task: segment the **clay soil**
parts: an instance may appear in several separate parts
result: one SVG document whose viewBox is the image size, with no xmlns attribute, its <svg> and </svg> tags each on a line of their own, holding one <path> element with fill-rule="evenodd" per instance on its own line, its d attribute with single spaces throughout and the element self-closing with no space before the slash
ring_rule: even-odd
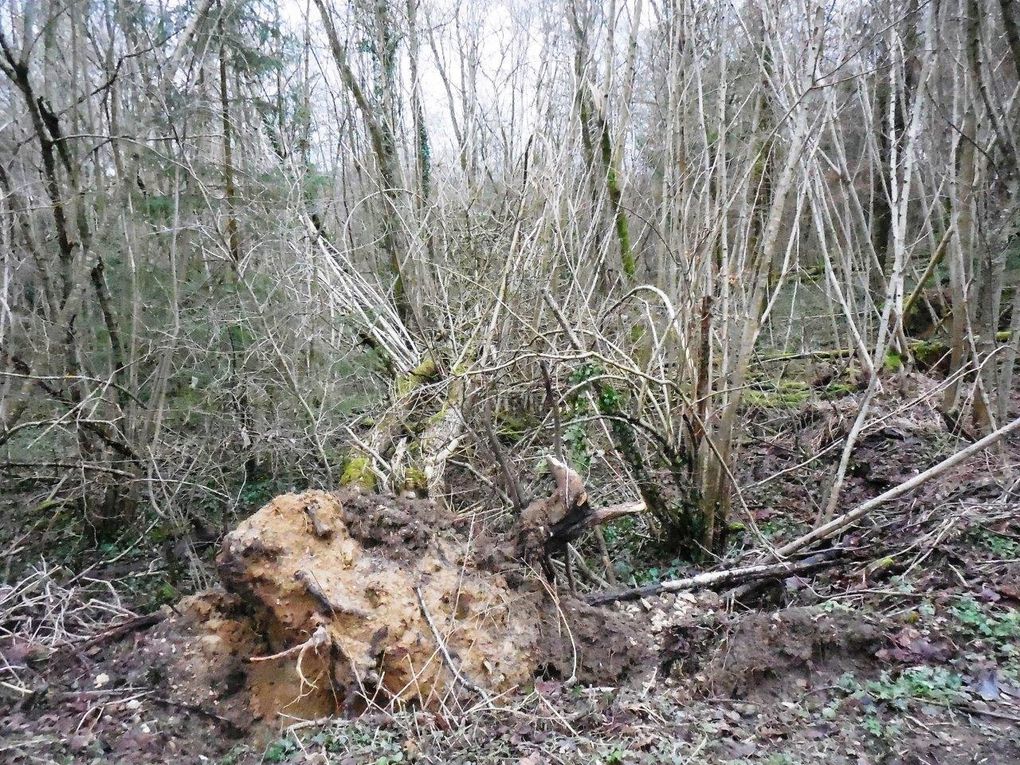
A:
<svg viewBox="0 0 1020 765">
<path fill-rule="evenodd" d="M 837 541 L 858 553 L 817 574 L 771 582 L 735 603 L 723 592 L 682 593 L 595 608 L 561 590 L 556 597 L 508 555 L 500 532 L 427 502 L 353 493 L 289 495 L 245 522 L 219 550 L 219 583 L 119 632 L 123 610 L 92 621 L 92 638 L 42 646 L 35 640 L 55 614 L 9 605 L 27 597 L 15 581 L 0 590 L 9 617 L 0 636 L 0 762 L 23 763 L 398 763 L 817 763 L 1020 763 L 1020 495 L 1016 481 L 1020 441 L 1013 440 L 1000 454 L 1015 468 L 1012 478 L 992 469 L 993 460 L 978 459 L 868 518 Z M 752 525 L 773 545 L 791 538 L 816 520 L 819 486 L 839 453 L 755 487 L 755 481 L 796 465 L 845 429 L 848 413 L 830 404 L 770 415 L 749 445 L 743 480 L 751 516 L 724 566 L 745 559 L 755 545 Z M 938 419 L 924 414 L 891 418 L 858 445 L 845 505 L 874 496 L 961 446 Z M 306 654 L 302 672 L 317 687 L 311 692 L 296 670 L 296 654 L 252 664 L 308 637 L 309 624 L 322 624 L 345 649 L 328 660 Z M 98 570 L 63 607 L 67 624 L 117 591 L 117 577 Z M 353 575 L 330 580 L 333 558 L 314 577 L 332 605 L 325 609 L 292 570 L 340 554 Z M 398 674 L 400 657 L 413 658 L 418 686 Z M 425 612 L 445 637 L 446 658 L 439 649 Z"/>
</svg>

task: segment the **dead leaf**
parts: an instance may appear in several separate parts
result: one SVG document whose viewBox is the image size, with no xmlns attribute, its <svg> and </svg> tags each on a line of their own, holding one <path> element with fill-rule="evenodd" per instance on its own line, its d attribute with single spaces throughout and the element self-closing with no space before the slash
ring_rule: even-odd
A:
<svg viewBox="0 0 1020 765">
<path fill-rule="evenodd" d="M 875 653 L 879 659 L 892 660 L 907 663 L 912 663 L 920 659 L 927 661 L 946 661 L 953 653 L 953 646 L 947 641 L 939 641 L 933 642 L 924 636 L 916 629 L 908 626 L 903 628 L 891 638 L 895 647 L 882 649 Z"/>
</svg>

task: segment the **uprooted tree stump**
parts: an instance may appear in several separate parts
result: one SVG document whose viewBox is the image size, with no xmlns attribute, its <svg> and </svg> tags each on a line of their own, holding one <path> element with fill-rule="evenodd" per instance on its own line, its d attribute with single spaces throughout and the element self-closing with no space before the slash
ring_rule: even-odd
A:
<svg viewBox="0 0 1020 765">
<path fill-rule="evenodd" d="M 359 712 L 369 703 L 441 708 L 459 695 L 486 696 L 530 685 L 535 679 L 576 677 L 581 683 L 618 684 L 650 664 L 647 645 L 638 642 L 622 614 L 598 610 L 563 593 L 556 597 L 533 575 L 524 576 L 511 552 L 513 542 L 468 537 L 455 518 L 427 500 L 389 497 L 346 490 L 336 493 L 316 491 L 279 496 L 226 536 L 217 562 L 225 590 L 186 598 L 158 634 L 173 634 L 186 645 L 177 647 L 168 672 L 188 675 L 179 685 L 186 703 L 208 702 L 209 692 L 245 695 L 247 715 L 268 722 Z M 231 705 L 217 704 L 218 714 Z"/>
</svg>

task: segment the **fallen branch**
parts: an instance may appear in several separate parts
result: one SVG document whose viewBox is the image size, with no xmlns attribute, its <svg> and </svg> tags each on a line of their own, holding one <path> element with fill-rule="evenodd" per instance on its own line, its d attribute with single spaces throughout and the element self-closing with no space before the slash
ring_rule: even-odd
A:
<svg viewBox="0 0 1020 765">
<path fill-rule="evenodd" d="M 830 538 L 843 529 L 866 515 L 877 507 L 911 491 L 977 454 L 1011 433 L 1020 429 L 1020 417 L 907 481 L 862 504 L 850 511 L 831 520 L 776 550 L 778 556 L 785 557 L 813 543 Z"/>
<path fill-rule="evenodd" d="M 664 593 L 715 588 L 752 580 L 759 580 L 808 573 L 834 564 L 847 551 L 840 549 L 823 552 L 801 562 L 784 562 L 742 567 L 702 573 L 688 578 L 660 582 L 636 588 L 613 592 L 595 594 L 587 598 L 588 604 L 599 605 L 619 601 L 628 601 Z"/>
<path fill-rule="evenodd" d="M 113 626 L 73 647 L 80 651 L 85 650 L 105 642 L 117 640 L 135 631 L 147 629 L 165 619 L 168 614 L 164 611 L 157 611 L 152 613 L 132 618 L 124 622 Z"/>
</svg>

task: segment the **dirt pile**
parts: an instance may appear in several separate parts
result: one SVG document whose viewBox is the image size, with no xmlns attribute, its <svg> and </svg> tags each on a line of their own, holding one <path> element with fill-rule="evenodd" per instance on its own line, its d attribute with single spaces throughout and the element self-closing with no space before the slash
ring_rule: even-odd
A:
<svg viewBox="0 0 1020 765">
<path fill-rule="evenodd" d="M 317 491 L 279 496 L 241 524 L 225 538 L 217 563 L 226 592 L 204 593 L 182 601 L 175 616 L 153 634 L 151 667 L 164 666 L 179 702 L 198 706 L 213 701 L 216 715 L 240 723 L 245 715 L 270 722 L 358 712 L 369 702 L 440 708 L 458 694 L 497 694 L 532 684 L 535 678 L 576 678 L 583 683 L 619 684 L 650 664 L 647 646 L 637 641 L 621 616 L 597 609 L 561 594 L 558 604 L 534 578 L 506 576 L 510 560 L 491 544 L 468 539 L 451 518 L 427 501 L 345 492 L 335 494 Z"/>
<path fill-rule="evenodd" d="M 824 613 L 812 608 L 792 607 L 772 613 L 753 613 L 738 615 L 714 613 L 699 614 L 674 626 L 663 655 L 674 677 L 691 676 L 700 690 L 710 695 L 766 701 L 799 693 L 808 688 L 830 685 L 844 672 L 866 672 L 874 663 L 875 652 L 886 642 L 883 630 L 852 613 L 840 612 Z"/>
</svg>

